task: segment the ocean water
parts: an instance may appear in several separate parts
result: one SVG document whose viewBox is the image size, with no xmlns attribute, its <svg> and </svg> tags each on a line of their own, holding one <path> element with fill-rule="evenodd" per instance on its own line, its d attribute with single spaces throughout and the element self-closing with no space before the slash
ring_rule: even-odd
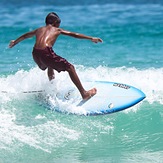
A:
<svg viewBox="0 0 163 163">
<path fill-rule="evenodd" d="M 106 163 L 110 162 L 115 163 L 159 163 L 163 162 L 163 68 L 163 5 L 161 0 L 135 0 L 131 2 L 124 0 L 109 1 L 105 0 L 98 1 L 94 0 L 80 1 L 33 1 L 8 0 L 8 1 L 1 0 L 0 3 L 1 8 L 0 13 L 0 35 L 1 39 L 0 44 L 0 163 L 58 163 L 85 163 Z M 82 82 L 99 80 L 119 82 L 128 84 L 136 87 L 143 91 L 147 97 L 140 103 L 124 111 L 112 114 L 101 116 L 85 116 L 61 113 L 47 107 L 43 104 L 46 99 L 50 100 L 56 106 L 62 108 L 67 107 L 62 102 L 58 103 L 53 99 L 48 99 L 51 93 L 61 92 L 65 89 L 74 87 L 66 72 L 59 73 L 55 72 L 56 79 L 51 84 L 48 80 L 46 71 L 42 71 L 37 67 L 32 58 L 31 52 L 34 44 L 34 38 L 25 40 L 17 45 L 12 49 L 8 49 L 9 41 L 16 38 L 24 33 L 44 25 L 44 18 L 51 11 L 57 12 L 62 21 L 61 28 L 68 30 L 102 38 L 104 43 L 95 44 L 88 40 L 81 40 L 66 36 L 60 36 L 55 44 L 54 49 L 58 55 L 61 55 L 74 65 L 79 76 Z"/>
</svg>

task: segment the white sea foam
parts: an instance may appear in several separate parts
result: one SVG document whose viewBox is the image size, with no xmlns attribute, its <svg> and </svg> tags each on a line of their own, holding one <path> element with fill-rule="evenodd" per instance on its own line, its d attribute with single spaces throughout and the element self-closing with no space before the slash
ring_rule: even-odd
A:
<svg viewBox="0 0 163 163">
<path fill-rule="evenodd" d="M 43 151 L 48 152 L 49 152 L 49 154 L 55 145 L 55 150 L 56 149 L 62 145 L 68 140 L 77 140 L 80 136 L 80 132 L 76 132 L 75 130 L 70 129 L 56 121 L 48 121 L 48 119 L 45 123 L 38 125 L 32 126 L 18 125 L 16 122 L 16 118 L 15 114 L 11 111 L 7 111 L 3 109 L 1 109 L 0 114 L 0 142 L 0 149 L 10 150 L 12 146 L 12 150 L 17 150 L 14 148 L 18 148 L 24 144 Z"/>
<path fill-rule="evenodd" d="M 32 93 L 36 94 L 40 91 L 45 91 L 45 100 L 49 99 L 49 103 L 54 109 L 59 108 L 61 112 L 67 111 L 66 112 L 71 110 L 71 113 L 75 113 L 79 111 L 72 105 L 73 101 L 70 100 L 69 102 L 65 101 L 64 102 L 58 99 L 56 101 L 56 95 L 60 94 L 63 95 L 66 90 L 76 90 L 76 87 L 74 86 L 66 72 L 59 73 L 55 72 L 56 79 L 49 83 L 47 76 L 46 71 L 41 71 L 37 68 L 34 68 L 29 71 L 25 71 L 21 70 L 15 74 L 0 78 L 0 90 L 1 104 L 6 103 L 4 102 L 10 101 L 16 98 L 20 99 L 25 98 Z M 100 66 L 96 68 L 86 68 L 82 66 L 76 66 L 76 69 L 82 82 L 91 81 L 110 81 L 123 83 L 134 86 L 138 88 L 143 91 L 146 95 L 146 101 L 150 104 L 157 102 L 163 105 L 163 87 L 162 83 L 163 79 L 163 68 L 156 69 L 154 68 L 139 70 L 135 68 L 128 68 L 124 67 L 114 68 L 102 67 Z M 80 98 L 80 94 L 76 91 L 76 97 Z M 85 111 L 81 109 L 81 114 L 85 114 Z"/>
</svg>

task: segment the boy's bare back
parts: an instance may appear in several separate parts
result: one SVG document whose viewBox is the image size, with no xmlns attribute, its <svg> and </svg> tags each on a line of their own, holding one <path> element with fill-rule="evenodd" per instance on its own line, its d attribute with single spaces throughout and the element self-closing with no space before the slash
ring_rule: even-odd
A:
<svg viewBox="0 0 163 163">
<path fill-rule="evenodd" d="M 61 31 L 60 29 L 55 27 L 51 25 L 49 25 L 36 29 L 35 33 L 36 37 L 36 42 L 34 46 L 37 48 L 39 48 L 52 47 L 54 44 L 58 36 L 60 35 Z"/>
</svg>

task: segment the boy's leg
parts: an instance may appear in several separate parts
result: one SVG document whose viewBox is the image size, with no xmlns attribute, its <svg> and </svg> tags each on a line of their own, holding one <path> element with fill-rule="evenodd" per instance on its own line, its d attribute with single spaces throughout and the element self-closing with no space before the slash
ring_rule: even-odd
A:
<svg viewBox="0 0 163 163">
<path fill-rule="evenodd" d="M 82 98 L 84 99 L 88 99 L 96 94 L 97 91 L 96 88 L 94 88 L 88 91 L 85 90 L 82 85 L 80 81 L 73 65 L 72 64 L 68 70 L 67 70 L 69 74 L 71 79 L 78 89 L 81 94 Z"/>
<path fill-rule="evenodd" d="M 49 81 L 53 80 L 55 77 L 54 71 L 53 68 L 49 67 L 48 68 L 47 72 L 49 80 Z"/>
</svg>

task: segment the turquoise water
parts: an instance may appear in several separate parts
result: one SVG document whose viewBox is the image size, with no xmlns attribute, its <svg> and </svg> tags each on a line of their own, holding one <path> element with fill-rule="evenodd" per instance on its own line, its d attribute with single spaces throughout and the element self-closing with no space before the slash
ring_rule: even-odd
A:
<svg viewBox="0 0 163 163">
<path fill-rule="evenodd" d="M 75 2 L 71 1 L 57 2 L 50 1 L 49 2 L 40 1 L 38 3 L 31 1 L 27 2 L 16 0 L 6 2 L 2 0 L 0 3 L 1 7 L 0 14 L 1 23 L 0 28 L 1 39 L 0 44 L 0 108 L 0 163 L 21 163 L 38 162 L 43 163 L 64 162 L 73 163 L 92 162 L 135 163 L 142 162 L 144 163 L 163 162 L 163 132 L 162 128 L 163 122 L 163 54 L 163 7 L 161 1 L 136 1 L 130 2 L 121 0 L 113 1 L 85 1 Z M 147 97 L 139 104 L 125 111 L 103 116 L 84 116 L 60 113 L 53 110 L 49 110 L 44 104 L 45 99 L 47 99 L 51 93 L 61 92 L 65 89 L 74 87 L 66 72 L 59 73 L 55 72 L 56 78 L 53 82 L 53 84 L 49 83 L 46 72 L 39 70 L 32 58 L 31 53 L 35 39 L 25 40 L 12 49 L 8 49 L 8 45 L 9 41 L 16 38 L 25 32 L 29 31 L 44 25 L 44 19 L 47 13 L 52 11 L 57 12 L 62 20 L 61 27 L 68 30 L 102 38 L 104 43 L 95 44 L 87 40 L 80 40 L 64 36 L 60 36 L 57 41 L 54 50 L 59 54 L 75 65 L 78 74 L 82 82 L 89 81 L 102 80 L 107 81 L 120 82 L 135 86 L 143 91 Z M 55 107 L 66 108 L 71 108 L 71 105 L 60 102 L 56 102 L 55 99 L 49 99 Z M 38 91 L 43 89 L 47 93 L 23 93 L 31 91 Z"/>
</svg>

